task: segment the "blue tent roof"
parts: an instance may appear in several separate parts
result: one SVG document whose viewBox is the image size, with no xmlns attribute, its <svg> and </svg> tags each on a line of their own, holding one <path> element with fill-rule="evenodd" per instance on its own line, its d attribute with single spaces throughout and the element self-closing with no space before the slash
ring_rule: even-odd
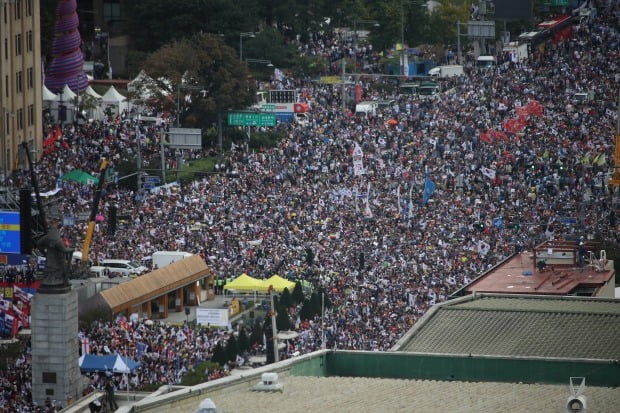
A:
<svg viewBox="0 0 620 413">
<path fill-rule="evenodd" d="M 119 355 L 97 355 L 87 354 L 80 357 L 79 362 L 81 373 L 90 372 L 101 372 L 124 373 L 133 373 L 141 364 L 126 357 L 123 357 Z"/>
</svg>

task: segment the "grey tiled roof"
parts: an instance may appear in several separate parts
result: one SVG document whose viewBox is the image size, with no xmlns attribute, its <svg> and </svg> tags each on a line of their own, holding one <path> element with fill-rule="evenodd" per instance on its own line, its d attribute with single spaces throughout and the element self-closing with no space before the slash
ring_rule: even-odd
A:
<svg viewBox="0 0 620 413">
<path fill-rule="evenodd" d="M 483 297 L 467 301 L 446 304 L 440 307 L 415 331 L 401 350 L 417 352 L 535 357 L 606 359 L 620 359 L 620 300 L 594 300 L 563 298 L 517 297 Z"/>
<path fill-rule="evenodd" d="M 209 394 L 218 408 L 225 412 L 248 413 L 295 412 L 350 413 L 367 412 L 406 413 L 413 412 L 436 413 L 495 413 L 504 411 L 511 412 L 563 412 L 568 394 L 568 380 L 566 385 L 514 384 L 508 383 L 454 382 L 423 380 L 410 380 L 343 377 L 305 377 L 281 375 L 280 380 L 284 386 L 283 393 L 263 393 L 253 392 L 249 389 Z M 620 392 L 616 389 L 600 387 L 587 387 L 585 393 L 588 400 L 588 413 L 608 413 L 620 404 Z"/>
</svg>

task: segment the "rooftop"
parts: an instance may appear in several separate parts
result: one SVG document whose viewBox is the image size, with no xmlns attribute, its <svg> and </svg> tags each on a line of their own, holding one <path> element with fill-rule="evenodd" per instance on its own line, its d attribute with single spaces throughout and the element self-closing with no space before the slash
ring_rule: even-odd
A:
<svg viewBox="0 0 620 413">
<path fill-rule="evenodd" d="M 613 289 L 603 289 L 615 274 L 603 252 L 599 251 L 597 256 L 595 244 L 586 243 L 584 247 L 586 255 L 583 268 L 578 265 L 578 246 L 575 242 L 559 241 L 548 241 L 539 245 L 530 252 L 521 252 L 504 261 L 473 281 L 454 295 L 469 294 L 473 292 L 507 294 L 566 295 L 595 296 L 602 294 L 613 296 Z"/>
<path fill-rule="evenodd" d="M 501 383 L 455 382 L 424 380 L 411 380 L 341 377 L 300 377 L 288 376 L 281 379 L 284 386 L 284 393 L 259 393 L 248 390 L 242 390 L 209 396 L 223 412 L 249 413 L 294 412 L 393 412 L 409 412 L 413 411 L 429 413 L 461 412 L 494 413 L 501 411 L 524 411 L 524 405 L 527 411 L 546 412 L 562 411 L 568 395 L 568 377 L 566 385 L 536 385 Z M 586 387 L 586 395 L 588 402 L 588 413 L 607 412 L 609 407 L 620 404 L 620 393 L 615 389 L 600 387 Z"/>
<path fill-rule="evenodd" d="M 450 301 L 434 308 L 404 337 L 398 349 L 402 351 L 442 354 L 470 354 L 515 357 L 534 357 L 572 359 L 620 360 L 620 347 L 617 342 L 620 335 L 620 300 L 608 299 L 517 295 L 513 296 L 476 295 Z"/>
</svg>

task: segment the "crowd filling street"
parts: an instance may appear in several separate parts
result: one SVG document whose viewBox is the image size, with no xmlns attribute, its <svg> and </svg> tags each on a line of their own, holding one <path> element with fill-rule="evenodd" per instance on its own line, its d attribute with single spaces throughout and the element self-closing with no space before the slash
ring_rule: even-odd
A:
<svg viewBox="0 0 620 413">
<path fill-rule="evenodd" d="M 325 290 L 332 305 L 325 313 L 325 340 L 323 344 L 320 318 L 301 321 L 298 307 L 290 310 L 291 321 L 299 335 L 280 357 L 322 349 L 388 350 L 430 307 L 513 253 L 530 249 L 543 239 L 601 239 L 616 242 L 617 231 L 609 181 L 612 172 L 620 55 L 619 4 L 574 31 L 572 39 L 535 50 L 521 63 L 500 55 L 496 67 L 488 69 L 470 67 L 449 89 L 425 100 L 409 94 L 381 95 L 373 85 L 386 79 L 361 77 L 363 100 L 392 101 L 372 116 L 357 116 L 350 110 L 342 111 L 341 87 L 303 81 L 284 75 L 273 81 L 296 89 L 311 108 L 309 125 L 279 124 L 287 136 L 276 147 L 255 152 L 238 148 L 225 154 L 224 169 L 235 174 L 218 174 L 140 194 L 111 185 L 106 186 L 100 208 L 105 218 L 111 205 L 132 218 L 110 235 L 105 222 L 98 224 L 89 258 L 93 263 L 104 258 L 141 259 L 159 250 L 180 250 L 201 254 L 218 279 L 233 278 L 243 273 L 262 279 L 277 273 L 290 280 L 305 280 Z M 114 377 L 116 389 L 136 389 L 145 384 L 178 384 L 185 373 L 212 356 L 216 343 L 226 341 L 231 332 L 135 321 L 127 325 L 99 322 L 80 335 L 89 338 L 90 352 L 125 354 L 143 363 L 137 375 Z M 41 192 L 55 188 L 59 177 L 77 167 L 97 177 L 102 155 L 114 165 L 133 159 L 139 141 L 144 160 L 159 159 L 159 126 L 136 125 L 130 114 L 63 128 L 63 137 L 36 165 Z M 30 402 L 29 349 L 1 378 L 0 412 L 54 411 L 54 406 L 35 406 Z M 64 182 L 56 198 L 59 217 L 90 211 L 94 186 Z M 356 52 L 350 43 L 316 34 L 309 44 L 299 45 L 300 51 L 333 59 Z M 80 248 L 85 232 L 85 223 L 61 228 L 64 237 Z M 360 66 L 375 60 L 371 48 L 362 49 L 357 60 Z M 14 173 L 10 183 L 17 186 L 30 181 L 27 173 Z M 90 388 L 105 388 L 106 378 L 92 377 Z M 583 225 L 562 224 L 560 217 L 577 216 Z M 177 158 L 167 149 L 167 166 L 172 169 Z M 577 92 L 591 93 L 591 99 L 576 100 Z M 200 151 L 184 155 L 194 159 L 207 155 Z"/>
</svg>

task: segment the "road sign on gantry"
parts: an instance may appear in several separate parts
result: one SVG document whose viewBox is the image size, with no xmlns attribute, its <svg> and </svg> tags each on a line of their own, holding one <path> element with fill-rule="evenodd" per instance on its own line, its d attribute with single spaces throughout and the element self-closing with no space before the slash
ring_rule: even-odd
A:
<svg viewBox="0 0 620 413">
<path fill-rule="evenodd" d="M 276 113 L 252 112 L 228 112 L 228 126 L 276 126 Z"/>
</svg>

